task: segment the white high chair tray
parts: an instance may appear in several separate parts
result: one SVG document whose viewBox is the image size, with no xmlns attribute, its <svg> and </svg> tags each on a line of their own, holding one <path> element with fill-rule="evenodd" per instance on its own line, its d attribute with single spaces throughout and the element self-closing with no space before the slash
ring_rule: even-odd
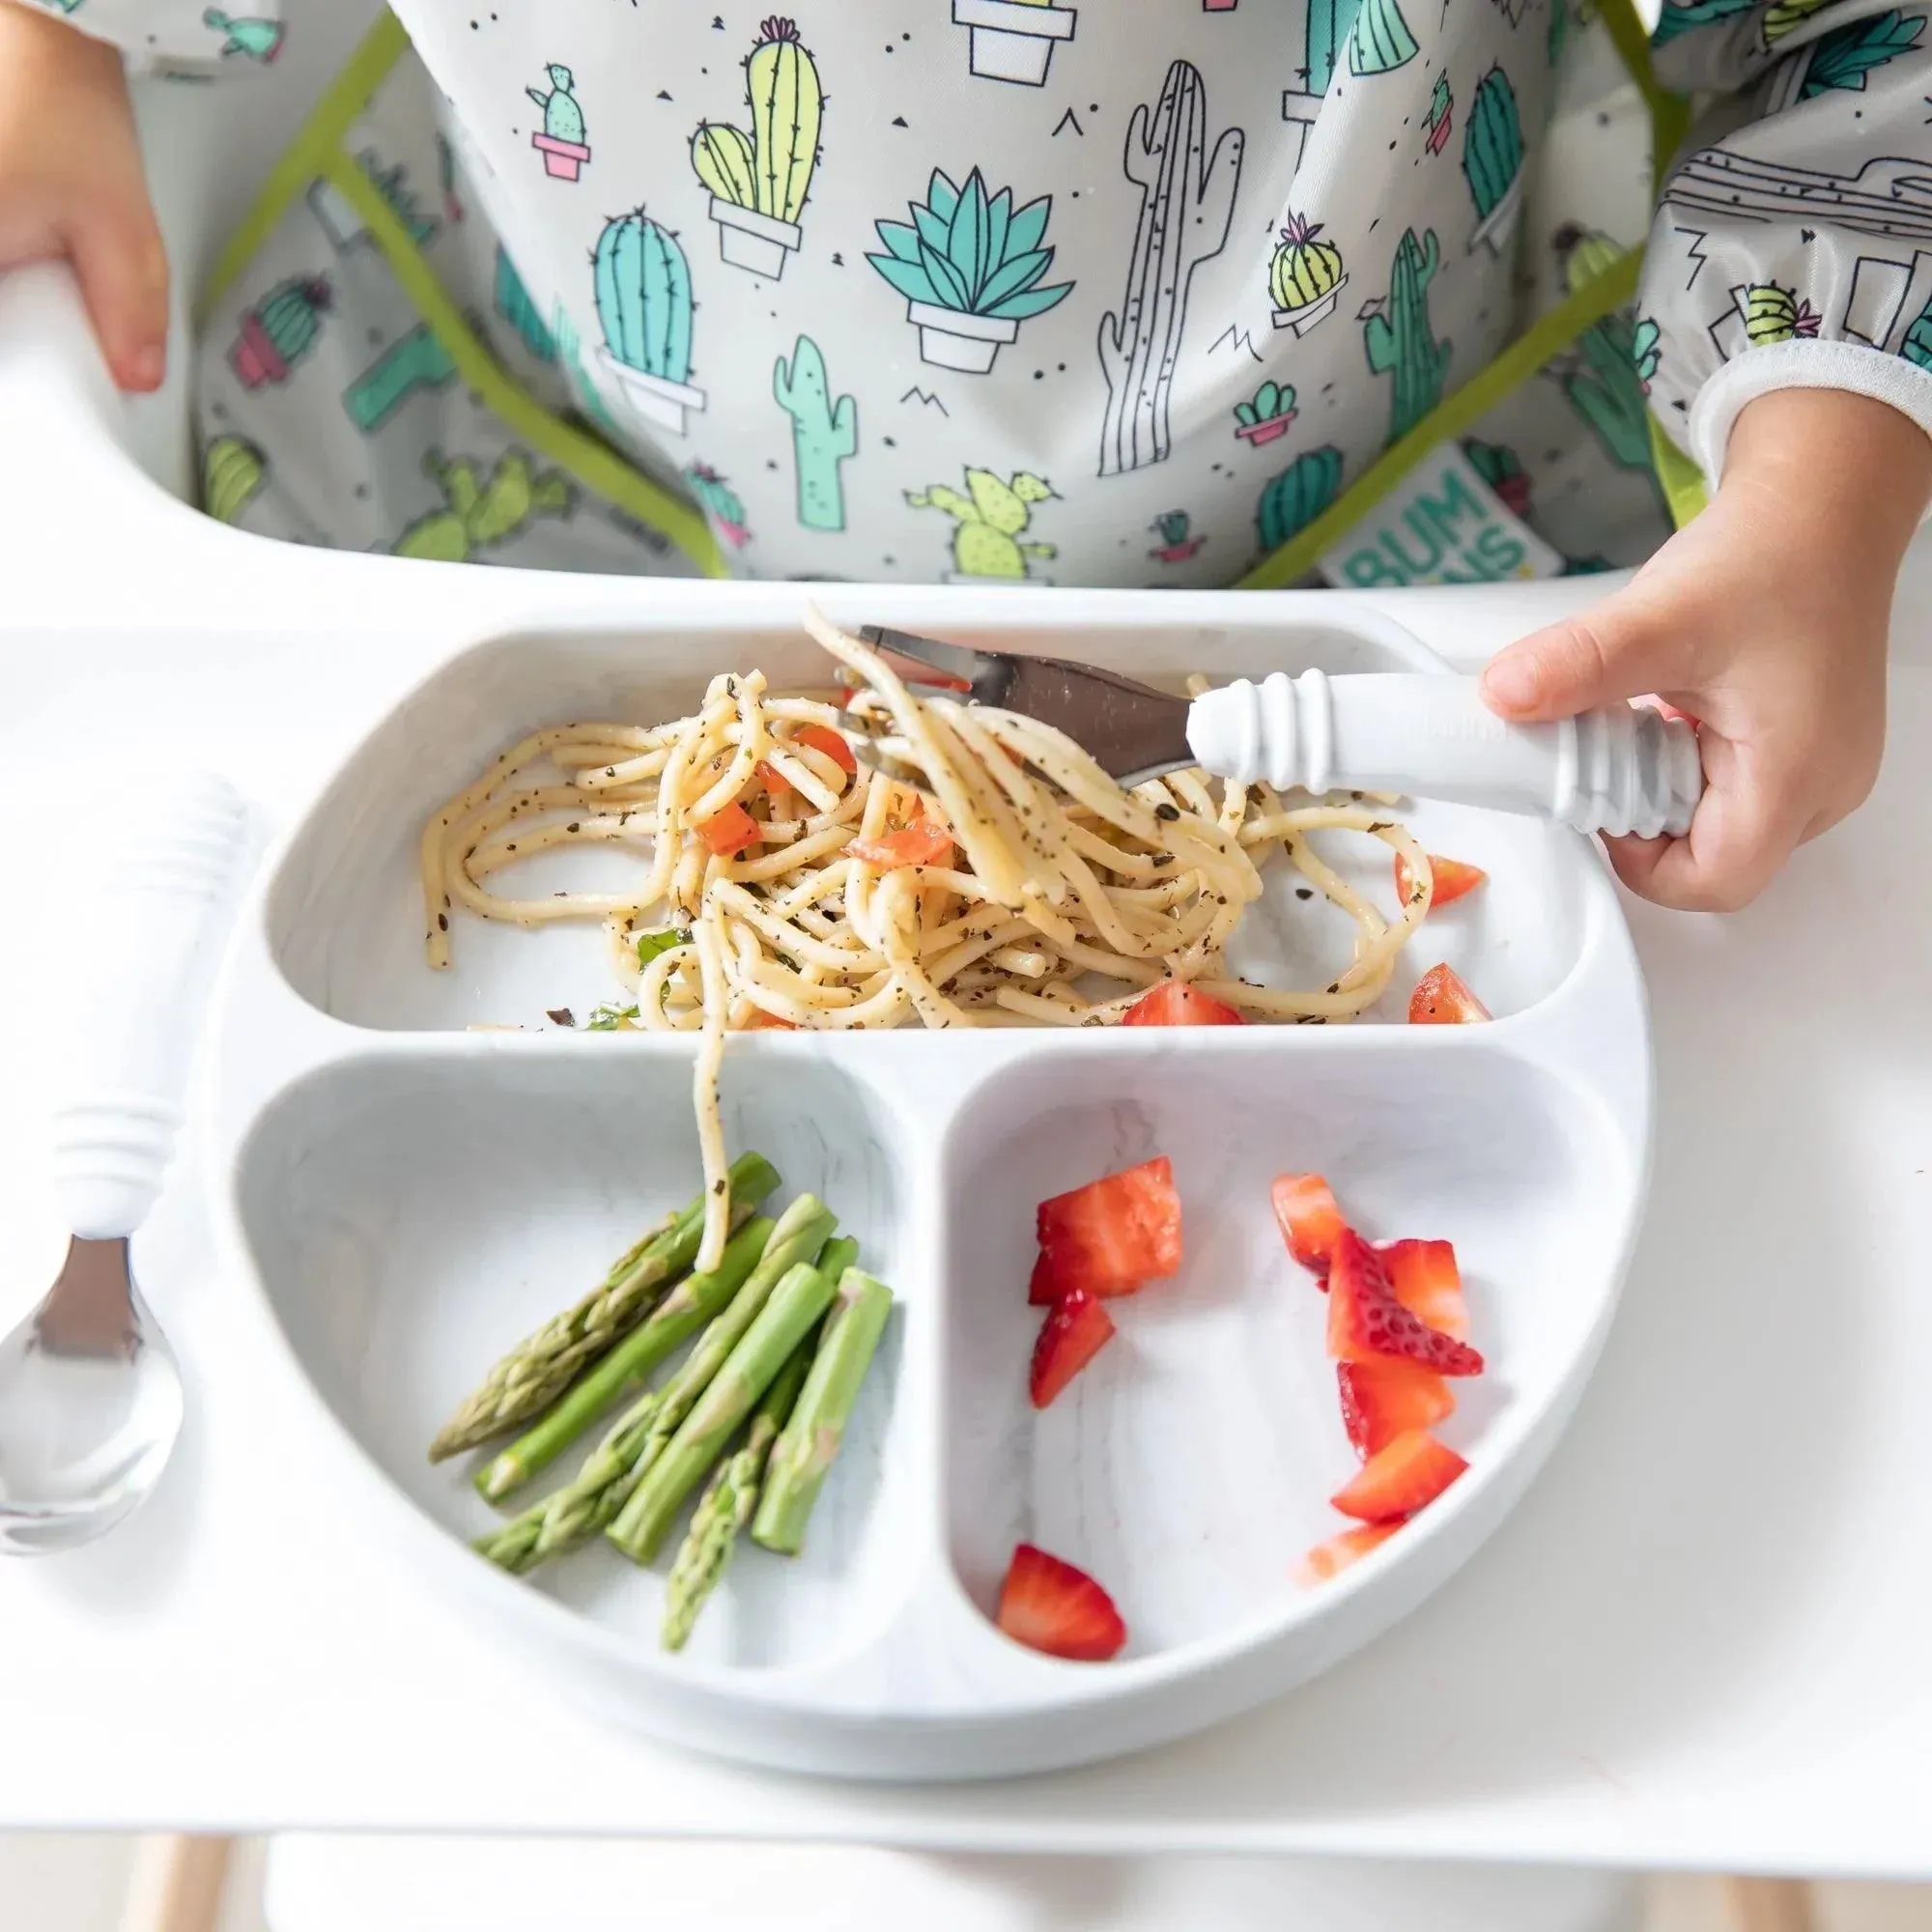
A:
<svg viewBox="0 0 1932 1932">
<path fill-rule="evenodd" d="M 243 920 L 217 1040 L 215 1163 L 233 1170 L 220 1213 L 236 1269 L 258 1282 L 285 1350 L 278 1380 L 366 1533 L 586 1706 L 670 1740 L 787 1770 L 890 1777 L 973 1777 L 1063 1768 L 1193 1732 L 1317 1674 L 1406 1613 L 1465 1559 L 1520 1495 L 1570 1414 L 1606 1330 L 1640 1209 L 1649 1130 L 1649 1053 L 1637 968 L 1607 875 L 1583 839 L 1548 822 L 1416 802 L 1400 812 L 1421 842 L 1487 868 L 1482 895 L 1427 922 L 1374 1015 L 1353 1027 L 756 1035 L 732 1040 L 722 1079 L 727 1141 L 827 1201 L 901 1300 L 801 1559 L 744 1554 L 681 1658 L 657 1651 L 662 1580 L 594 1548 L 518 1582 L 464 1548 L 497 1520 L 469 1484 L 469 1458 L 431 1468 L 423 1447 L 485 1364 L 593 1283 L 643 1227 L 698 1188 L 690 1037 L 544 1029 L 547 1009 L 588 1010 L 615 991 L 600 928 L 495 926 L 452 913 L 453 969 L 424 966 L 417 848 L 422 822 L 505 747 L 541 724 L 590 717 L 646 724 L 689 713 L 715 670 L 763 668 L 777 691 L 823 685 L 830 666 L 793 618 L 749 623 L 727 589 L 665 590 L 647 621 L 525 630 L 461 651 L 376 727 L 270 865 Z M 1346 1525 L 1326 1498 L 1353 1471 L 1322 1337 L 1325 1302 L 1284 1252 L 1267 1199 L 1274 1174 L 1321 1169 L 1370 1232 L 1455 1239 L 1487 1368 L 1443 1429 L 1471 1470 L 1358 1568 L 1313 1591 L 1293 1581 L 1297 1555 Z M 1407 634 L 1362 611 L 1284 611 L 1243 596 L 1119 599 L 1102 627 L 1072 593 L 1008 629 L 1000 591 L 920 599 L 934 634 L 1079 658 L 1142 676 L 1427 668 Z M 1122 1306 L 1122 1338 L 1044 1414 L 1028 1408 L 1025 1369 L 1039 1317 L 1024 1300 L 1037 1201 L 1156 1152 L 1172 1156 L 1186 1223 L 1183 1270 Z M 1122 1659 L 1096 1668 L 1039 1657 L 995 1632 L 999 1577 L 1022 1539 L 1089 1568 L 1116 1597 L 1132 1634 Z M 1321 985 L 1348 963 L 1341 918 L 1294 898 L 1286 867 L 1236 935 L 1237 969 L 1279 983 Z M 1400 1025 L 1415 977 L 1440 956 L 1463 973 L 1497 1016 L 1488 1027 Z M 825 601 L 836 620 L 907 625 L 902 597 L 839 589 Z M 620 884 L 624 862 L 577 853 L 517 888 L 534 895 L 589 866 Z M 1361 889 L 1388 897 L 1387 849 L 1375 843 Z M 526 1034 L 464 1031 L 471 1021 L 528 1022 Z"/>
</svg>

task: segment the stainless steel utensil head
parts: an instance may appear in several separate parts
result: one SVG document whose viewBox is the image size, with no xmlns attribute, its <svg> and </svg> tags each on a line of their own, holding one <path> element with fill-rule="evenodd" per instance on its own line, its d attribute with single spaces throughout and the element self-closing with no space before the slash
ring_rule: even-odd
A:
<svg viewBox="0 0 1932 1932">
<path fill-rule="evenodd" d="M 1103 669 L 1067 661 L 961 646 L 878 626 L 867 626 L 858 636 L 887 658 L 899 660 L 909 682 L 940 686 L 976 703 L 1018 713 L 1060 730 L 1079 744 L 1116 780 L 1128 786 L 1197 763 L 1186 740 L 1190 698 L 1161 692 Z"/>
</svg>

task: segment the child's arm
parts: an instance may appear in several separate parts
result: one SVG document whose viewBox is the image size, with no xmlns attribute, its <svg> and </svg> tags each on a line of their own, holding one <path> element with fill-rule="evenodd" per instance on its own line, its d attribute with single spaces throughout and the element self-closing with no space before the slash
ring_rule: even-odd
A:
<svg viewBox="0 0 1932 1932">
<path fill-rule="evenodd" d="M 1638 364 L 1658 424 L 1703 469 L 1712 505 L 1658 554 L 1624 593 L 1501 654 L 1488 677 L 1492 704 L 1510 717 L 1558 717 L 1610 699 L 1655 693 L 1700 719 L 1710 791 L 1686 840 L 1620 842 L 1611 857 L 1628 885 L 1667 905 L 1722 911 L 1748 902 L 1800 844 L 1852 811 L 1869 792 L 1882 745 L 1887 632 L 1897 569 L 1932 489 L 1932 164 L 1881 158 L 1921 153 L 1932 56 L 1920 15 L 1746 0 L 1666 5 L 1657 39 L 1661 76 L 1675 88 L 1756 90 L 1757 119 L 1738 98 L 1720 108 L 1730 132 L 1680 159 L 1662 198 L 1644 272 Z"/>
</svg>

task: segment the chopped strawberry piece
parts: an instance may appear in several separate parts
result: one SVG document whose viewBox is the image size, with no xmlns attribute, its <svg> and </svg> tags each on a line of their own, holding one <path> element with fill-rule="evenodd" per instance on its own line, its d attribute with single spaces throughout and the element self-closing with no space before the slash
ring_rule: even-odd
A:
<svg viewBox="0 0 1932 1932">
<path fill-rule="evenodd" d="M 1427 1325 L 1398 1300 L 1379 1254 L 1351 1230 L 1344 1228 L 1335 1245 L 1329 1280 L 1328 1353 L 1340 1362 L 1394 1357 L 1414 1361 L 1442 1375 L 1460 1378 L 1483 1373 L 1483 1357 L 1467 1344 Z"/>
<path fill-rule="evenodd" d="M 1378 1252 L 1397 1299 L 1428 1326 L 1458 1340 L 1467 1340 L 1468 1313 L 1453 1244 L 1442 1240 L 1405 1239 L 1384 1244 Z"/>
<path fill-rule="evenodd" d="M 1058 1299 L 1048 1312 L 1034 1349 L 1028 1384 L 1034 1407 L 1044 1410 L 1055 1400 L 1117 1331 L 1114 1323 L 1099 1299 L 1077 1289 Z"/>
<path fill-rule="evenodd" d="M 1362 1558 L 1392 1535 L 1402 1526 L 1398 1520 L 1352 1526 L 1314 1547 L 1303 1555 L 1293 1573 L 1295 1580 L 1305 1588 L 1331 1578 Z"/>
<path fill-rule="evenodd" d="M 1410 1431 L 1430 1429 L 1453 1413 L 1456 1402 L 1444 1378 L 1438 1373 L 1407 1360 L 1339 1361 L 1336 1369 L 1343 1418 L 1350 1442 L 1364 1459 L 1373 1457 L 1395 1438 Z"/>
<path fill-rule="evenodd" d="M 1409 1024 L 1459 1024 L 1491 1020 L 1492 1014 L 1457 974 L 1446 964 L 1437 964 L 1424 975 L 1411 996 L 1407 1016 Z"/>
<path fill-rule="evenodd" d="M 797 728 L 792 735 L 795 742 L 817 751 L 829 757 L 849 775 L 857 773 L 856 756 L 847 739 L 832 727 L 816 724 L 807 724 Z"/>
<path fill-rule="evenodd" d="M 1127 1640 L 1127 1630 L 1111 1598 L 1100 1585 L 1079 1569 L 1031 1545 L 1017 1546 L 1001 1588 L 997 1619 L 1000 1631 L 1023 1645 L 1058 1658 L 1082 1662 L 1105 1662 L 1116 1656 Z"/>
<path fill-rule="evenodd" d="M 1273 1209 L 1293 1258 L 1317 1274 L 1324 1286 L 1334 1244 L 1346 1225 L 1333 1193 L 1325 1179 L 1318 1174 L 1283 1174 L 1270 1184 Z"/>
<path fill-rule="evenodd" d="M 1035 1303 L 1054 1301 L 1075 1288 L 1099 1296 L 1130 1293 L 1148 1281 L 1173 1276 L 1182 1264 L 1181 1208 L 1168 1158 L 1160 1157 L 1040 1203 L 1037 1214 L 1037 1235 L 1041 1253 L 1034 1272 L 1029 1299 Z"/>
<path fill-rule="evenodd" d="M 721 856 L 732 856 L 760 839 L 758 824 L 741 805 L 734 801 L 711 817 L 698 824 L 696 829 L 712 851 Z"/>
<path fill-rule="evenodd" d="M 1131 1005 L 1122 1015 L 1122 1024 L 1127 1026 L 1237 1026 L 1245 1023 L 1236 1009 L 1188 984 L 1169 980 L 1157 986 Z"/>
<path fill-rule="evenodd" d="M 1486 882 L 1488 874 L 1482 868 L 1432 853 L 1428 855 L 1433 877 L 1431 909 L 1435 910 L 1454 902 Z M 1395 887 L 1399 904 L 1406 907 L 1418 887 L 1402 853 L 1397 853 L 1394 862 Z"/>
<path fill-rule="evenodd" d="M 1360 1472 L 1332 1498 L 1335 1507 L 1345 1514 L 1372 1522 L 1384 1522 L 1408 1517 L 1431 1502 L 1463 1474 L 1468 1465 L 1463 1458 L 1423 1430 L 1412 1430 L 1396 1437 L 1369 1460 Z"/>
<path fill-rule="evenodd" d="M 914 823 L 875 839 L 857 838 L 844 848 L 848 855 L 885 871 L 905 867 L 951 865 L 954 841 L 947 827 L 922 817 Z"/>
</svg>

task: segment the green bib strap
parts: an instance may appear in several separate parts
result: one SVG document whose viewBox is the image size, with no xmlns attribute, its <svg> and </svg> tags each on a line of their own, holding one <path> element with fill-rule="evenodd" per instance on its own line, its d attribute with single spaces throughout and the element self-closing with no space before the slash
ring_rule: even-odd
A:
<svg viewBox="0 0 1932 1932">
<path fill-rule="evenodd" d="M 507 375 L 450 300 L 412 237 L 363 169 L 345 151 L 343 139 L 411 44 L 399 22 L 386 13 L 362 42 L 297 138 L 272 168 L 258 198 L 224 248 L 202 294 L 201 316 L 233 285 L 295 203 L 317 179 L 325 179 L 355 208 L 399 284 L 454 365 L 459 378 L 522 441 L 574 477 L 582 486 L 663 535 L 710 579 L 728 576 L 721 551 L 700 510 L 650 479 L 604 441 L 569 424 L 530 397 Z"/>
</svg>

